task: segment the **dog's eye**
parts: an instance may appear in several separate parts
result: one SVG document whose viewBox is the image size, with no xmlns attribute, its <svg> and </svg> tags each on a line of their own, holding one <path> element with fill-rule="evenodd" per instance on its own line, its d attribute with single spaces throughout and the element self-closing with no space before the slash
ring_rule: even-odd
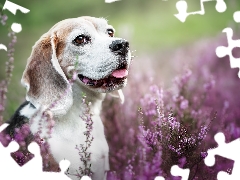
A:
<svg viewBox="0 0 240 180">
<path fill-rule="evenodd" d="M 73 40 L 73 44 L 77 45 L 78 46 L 84 44 L 85 44 L 91 41 L 90 37 L 84 35 L 80 35 L 78 36 Z"/>
<path fill-rule="evenodd" d="M 108 29 L 107 32 L 110 37 L 113 37 L 114 35 L 114 31 L 112 29 Z"/>
</svg>

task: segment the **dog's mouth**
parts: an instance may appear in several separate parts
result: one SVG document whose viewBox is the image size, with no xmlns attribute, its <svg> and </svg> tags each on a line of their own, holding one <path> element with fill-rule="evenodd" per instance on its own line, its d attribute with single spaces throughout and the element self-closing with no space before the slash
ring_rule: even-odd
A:
<svg viewBox="0 0 240 180">
<path fill-rule="evenodd" d="M 90 86 L 93 88 L 106 88 L 111 87 L 122 84 L 124 83 L 126 78 L 127 78 L 128 74 L 127 66 L 125 65 L 120 65 L 119 68 L 118 68 L 111 73 L 111 74 L 106 77 L 102 79 L 96 80 L 89 78 L 80 74 L 79 73 L 78 77 L 85 85 Z"/>
</svg>

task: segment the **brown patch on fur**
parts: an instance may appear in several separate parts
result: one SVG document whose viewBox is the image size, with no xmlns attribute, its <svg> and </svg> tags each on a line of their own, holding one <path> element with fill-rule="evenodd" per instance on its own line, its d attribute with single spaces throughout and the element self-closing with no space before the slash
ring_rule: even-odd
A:
<svg viewBox="0 0 240 180">
<path fill-rule="evenodd" d="M 57 58 L 60 58 L 60 54 L 61 56 L 65 47 L 65 44 L 63 42 L 59 42 L 56 49 L 56 54 Z M 59 63 L 61 63 L 62 59 L 59 59 Z"/>
<path fill-rule="evenodd" d="M 50 34 L 46 34 L 41 37 L 39 41 L 37 41 L 33 48 L 32 54 L 28 60 L 28 63 L 27 68 L 24 74 L 24 77 L 30 85 L 30 90 L 29 88 L 28 95 L 29 95 L 36 99 L 40 97 L 40 96 L 45 99 L 47 95 L 54 96 L 55 96 L 56 99 L 57 94 L 67 87 L 67 84 L 63 78 L 56 70 L 53 66 L 51 61 L 52 57 L 52 48 Z M 54 46 L 57 47 L 58 40 L 56 36 L 53 37 Z"/>
<path fill-rule="evenodd" d="M 42 79 L 43 74 L 42 74 L 45 68 L 49 68 L 46 66 L 52 62 L 50 62 L 51 58 L 52 51 L 51 47 L 50 38 L 49 36 L 46 37 L 42 37 L 40 41 L 37 42 L 33 48 L 32 54 L 31 55 L 29 59 L 28 70 L 27 68 L 26 76 L 28 77 L 30 85 L 30 88 L 28 93 L 36 98 L 37 98 L 41 90 L 40 86 L 39 88 L 39 83 L 43 83 L 38 81 Z"/>
<path fill-rule="evenodd" d="M 56 56 L 59 60 L 59 62 L 60 64 L 62 60 L 60 56 L 63 54 L 63 51 L 65 47 L 65 43 L 64 43 L 66 40 L 66 36 L 67 38 L 68 33 L 63 33 L 65 34 L 60 36 L 62 37 L 58 37 L 56 32 L 54 32 L 53 40 L 55 45 Z"/>
<path fill-rule="evenodd" d="M 53 36 L 51 37 L 53 41 L 53 42 L 52 46 L 54 46 L 55 49 L 53 50 L 57 50 L 56 49 L 59 41 L 58 38 L 55 31 L 54 33 L 53 31 Z M 52 47 L 52 48 L 53 48 L 54 47 Z"/>
</svg>

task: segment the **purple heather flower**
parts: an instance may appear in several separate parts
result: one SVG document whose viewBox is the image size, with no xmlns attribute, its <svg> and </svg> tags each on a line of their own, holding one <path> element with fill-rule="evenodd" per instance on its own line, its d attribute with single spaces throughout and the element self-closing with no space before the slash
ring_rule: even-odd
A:
<svg viewBox="0 0 240 180">
<path fill-rule="evenodd" d="M 0 111 L 3 111 L 4 109 L 4 107 L 1 103 L 0 105 Z"/>
<path fill-rule="evenodd" d="M 215 85 L 215 80 L 213 79 L 209 82 L 204 84 L 204 89 L 207 91 L 211 90 Z"/>
<path fill-rule="evenodd" d="M 184 74 L 182 76 L 178 77 L 175 78 L 174 81 L 178 86 L 180 88 L 181 88 L 189 81 L 191 74 L 192 76 L 192 71 L 190 69 L 186 69 Z"/>
<path fill-rule="evenodd" d="M 179 167 L 182 168 L 183 168 L 186 163 L 187 163 L 186 158 L 185 156 L 183 157 L 182 158 L 178 160 L 179 164 Z"/>
<path fill-rule="evenodd" d="M 3 26 L 6 25 L 6 22 L 8 18 L 7 15 L 1 15 L 0 13 L 1 23 Z"/>
<path fill-rule="evenodd" d="M 205 138 L 207 133 L 208 129 L 206 126 L 202 126 L 200 129 L 200 133 L 199 131 L 197 139 L 198 138 L 200 140 Z"/>
<path fill-rule="evenodd" d="M 184 99 L 185 100 L 182 100 L 180 104 L 180 108 L 183 109 L 183 110 L 188 108 L 188 100 Z"/>
<path fill-rule="evenodd" d="M 203 158 L 207 157 L 208 153 L 206 152 L 201 152 L 201 154 L 200 154 L 202 158 Z"/>
</svg>

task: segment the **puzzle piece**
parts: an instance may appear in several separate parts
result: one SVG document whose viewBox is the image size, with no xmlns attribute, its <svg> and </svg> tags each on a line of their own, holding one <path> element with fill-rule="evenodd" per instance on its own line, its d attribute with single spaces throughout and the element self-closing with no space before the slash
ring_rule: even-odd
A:
<svg viewBox="0 0 240 180">
<path fill-rule="evenodd" d="M 217 47 L 216 50 L 216 55 L 221 58 L 228 55 L 230 60 L 230 67 L 233 68 L 240 68 L 240 58 L 237 58 L 233 57 L 232 50 L 237 47 L 240 47 L 240 39 L 236 40 L 233 40 L 233 30 L 230 28 L 226 28 L 221 32 L 225 32 L 227 37 L 228 43 L 228 47 L 222 46 Z M 240 11 L 234 13 L 234 19 L 236 22 L 240 22 Z M 240 70 L 238 73 L 238 77 L 240 78 Z"/>
<path fill-rule="evenodd" d="M 11 153 L 12 158 L 21 166 L 22 166 L 32 159 L 35 156 L 29 152 L 27 146 L 30 142 L 29 139 L 28 141 L 30 131 L 29 126 L 25 125 L 23 125 L 22 128 L 16 130 L 14 137 L 14 140 L 20 145 L 19 149 L 15 152 Z M 12 138 L 8 135 L 2 132 L 0 132 L 0 144 L 1 142 L 4 147 L 7 147 L 12 140 Z M 38 141 L 35 142 L 37 142 L 40 144 L 42 144 Z M 26 146 L 26 142 L 28 143 Z"/>
<path fill-rule="evenodd" d="M 207 152 L 208 154 L 204 161 L 207 166 L 213 166 L 215 163 L 215 155 L 218 155 L 224 157 L 228 159 L 235 160 L 234 166 L 231 175 L 225 172 L 221 171 L 219 172 L 217 176 L 218 180 L 235 180 L 239 179 L 240 175 L 240 170 L 239 172 L 240 166 L 240 155 L 239 151 L 240 147 L 240 138 L 237 139 L 229 143 L 225 143 L 225 138 L 224 134 L 220 132 L 221 133 L 217 133 L 214 137 L 215 141 L 218 143 L 218 147 L 214 149 L 209 149 Z"/>
<path fill-rule="evenodd" d="M 115 2 L 120 0 L 105 0 L 105 3 L 110 3 Z"/>
<path fill-rule="evenodd" d="M 240 11 L 236 11 L 233 16 L 235 21 L 235 22 L 239 23 L 240 21 Z"/>
<path fill-rule="evenodd" d="M 19 145 L 15 142 L 11 142 L 6 148 L 2 146 L 1 142 L 0 145 L 0 162 L 7 162 L 8 162 L 8 167 L 12 167 L 14 169 L 18 167 L 16 166 L 18 166 L 14 160 L 10 155 L 10 152 L 12 152 L 16 151 L 19 147 Z M 2 164 L 0 163 L 0 169 L 2 174 L 2 170 L 5 169 L 6 165 L 3 163 Z M 8 124 L 2 124 L 4 125 L 0 126 L 0 132 L 8 126 Z M 11 173 L 11 168 L 9 168 L 3 173 L 10 173 L 11 175 L 12 171 Z"/>
<path fill-rule="evenodd" d="M 2 49 L 6 51 L 7 51 L 7 47 L 5 45 L 1 44 L 0 45 L 0 51 Z"/>
<path fill-rule="evenodd" d="M 3 10 L 7 10 L 14 14 L 15 16 L 18 9 L 19 10 L 23 13 L 27 13 L 31 11 L 30 10 L 25 8 L 21 6 L 11 2 L 7 0 L 6 1 L 3 7 Z M 11 26 L 11 28 L 14 32 L 18 33 L 22 31 L 22 27 L 21 24 L 15 23 L 14 22 Z"/>
<path fill-rule="evenodd" d="M 16 15 L 16 11 L 19 10 L 23 13 L 27 13 L 31 11 L 30 10 L 18 5 L 7 0 L 6 1 L 3 7 L 3 10 L 7 9 L 8 10 L 15 15 Z"/>
<path fill-rule="evenodd" d="M 84 176 L 80 179 L 83 180 L 91 180 L 91 178 L 87 176 Z"/>
<path fill-rule="evenodd" d="M 171 174 L 174 176 L 181 176 L 182 178 L 182 180 L 188 180 L 189 175 L 190 171 L 189 169 L 183 169 L 178 166 L 179 165 L 175 165 L 171 167 Z"/>
<path fill-rule="evenodd" d="M 14 22 L 11 26 L 11 28 L 14 32 L 18 33 L 22 31 L 22 27 L 21 24 L 15 23 Z"/>
<path fill-rule="evenodd" d="M 164 180 L 166 179 L 160 176 L 157 176 L 157 178 L 156 176 L 154 180 Z"/>
<path fill-rule="evenodd" d="M 35 155 L 35 158 L 26 164 L 22 167 L 19 166 L 13 159 L 10 155 L 10 153 L 16 151 L 19 147 L 19 145 L 14 141 L 12 141 L 6 148 L 2 146 L 1 142 L 0 145 L 0 171 L 1 179 L 5 180 L 10 179 L 19 179 L 32 180 L 33 178 L 38 180 L 43 179 L 50 180 L 54 179 L 65 180 L 70 180 L 70 178 L 65 175 L 65 171 L 66 171 L 70 164 L 70 162 L 66 160 L 61 161 L 60 164 L 61 173 L 49 172 L 42 172 L 42 158 L 40 154 L 40 149 L 37 143 L 33 142 L 28 147 L 29 151 Z M 8 126 L 8 124 L 3 124 L 0 128 L 0 132 Z M 86 177 L 85 180 L 87 180 Z"/>
<path fill-rule="evenodd" d="M 202 3 L 212 1 L 216 1 L 216 5 L 215 7 L 217 11 L 221 13 L 225 11 L 226 11 L 227 7 L 225 2 L 223 1 L 225 0 L 200 0 L 201 10 L 194 12 L 187 12 L 187 10 L 188 6 L 186 1 L 185 0 L 181 0 L 176 3 L 176 7 L 178 11 L 178 14 L 175 14 L 175 17 L 179 19 L 181 22 L 185 22 L 186 18 L 190 15 L 194 15 L 197 14 L 201 15 L 205 14 L 204 4 Z"/>
<path fill-rule="evenodd" d="M 15 15 L 16 15 L 16 11 L 19 10 L 23 13 L 27 13 L 31 11 L 23 7 L 11 2 L 7 0 L 6 1 L 3 7 L 3 10 L 7 9 L 8 10 Z M 15 23 L 14 22 L 11 26 L 12 31 L 16 32 L 17 33 L 21 32 L 22 31 L 22 27 L 21 24 Z M 7 51 L 7 47 L 3 44 L 0 44 L 0 50 L 2 49 L 6 51 Z"/>
</svg>

